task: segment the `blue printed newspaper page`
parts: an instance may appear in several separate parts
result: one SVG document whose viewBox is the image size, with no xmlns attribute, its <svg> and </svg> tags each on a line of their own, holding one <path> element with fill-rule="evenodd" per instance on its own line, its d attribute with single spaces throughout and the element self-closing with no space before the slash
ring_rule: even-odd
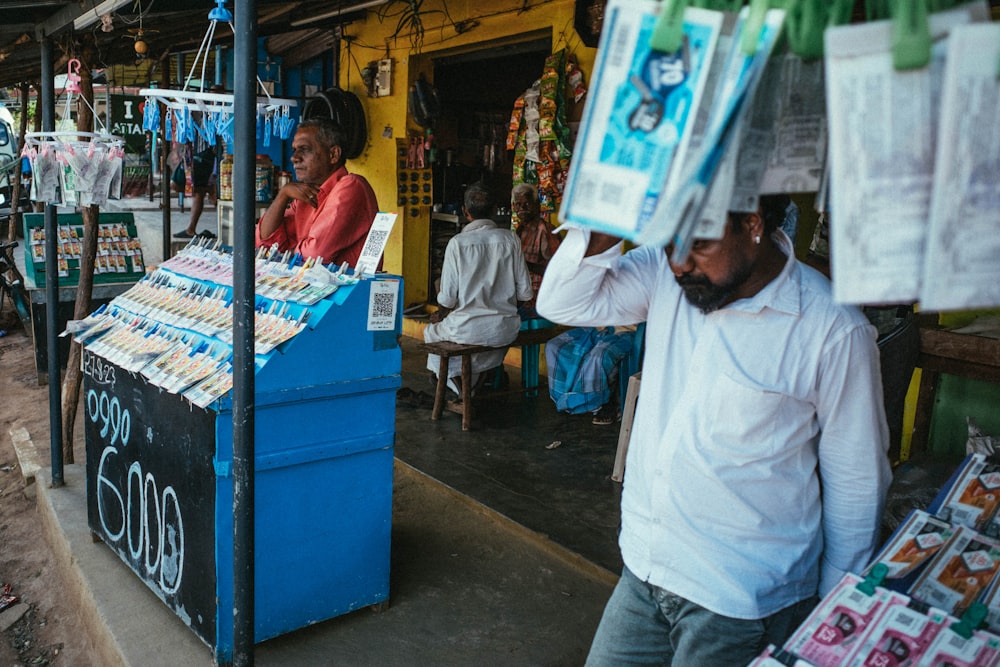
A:
<svg viewBox="0 0 1000 667">
<path fill-rule="evenodd" d="M 636 241 L 652 220 L 656 206 L 686 149 L 724 16 L 719 12 L 690 8 L 685 11 L 682 47 L 672 55 L 652 50 L 649 43 L 657 20 L 660 2 L 612 0 L 607 7 L 590 96 L 584 114 L 560 212 L 560 220 Z"/>
</svg>

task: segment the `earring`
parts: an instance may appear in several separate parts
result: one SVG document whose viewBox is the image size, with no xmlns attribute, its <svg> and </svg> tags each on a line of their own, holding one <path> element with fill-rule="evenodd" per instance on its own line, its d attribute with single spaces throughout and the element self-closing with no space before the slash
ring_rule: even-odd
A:
<svg viewBox="0 0 1000 667">
<path fill-rule="evenodd" d="M 761 236 L 759 235 L 755 235 L 754 238 L 754 243 L 757 245 L 759 245 L 761 241 Z"/>
</svg>

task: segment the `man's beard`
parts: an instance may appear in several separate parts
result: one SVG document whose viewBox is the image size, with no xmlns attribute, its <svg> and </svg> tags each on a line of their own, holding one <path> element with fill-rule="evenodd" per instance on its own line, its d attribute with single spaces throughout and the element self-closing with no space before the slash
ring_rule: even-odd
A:
<svg viewBox="0 0 1000 667">
<path fill-rule="evenodd" d="M 705 277 L 695 277 L 688 274 L 684 274 L 675 278 L 682 289 L 688 302 L 699 309 L 704 314 L 711 313 L 729 302 L 731 298 L 749 277 L 751 272 L 749 264 L 732 271 L 723 283 L 715 284 Z"/>
</svg>

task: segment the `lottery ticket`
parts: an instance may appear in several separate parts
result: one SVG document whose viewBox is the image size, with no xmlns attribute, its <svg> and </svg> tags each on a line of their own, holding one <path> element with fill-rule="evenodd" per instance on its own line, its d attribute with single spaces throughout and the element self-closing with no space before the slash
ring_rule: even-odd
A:
<svg viewBox="0 0 1000 667">
<path fill-rule="evenodd" d="M 1000 465 L 989 462 L 983 454 L 973 454 L 966 459 L 955 478 L 955 482 L 950 487 L 936 515 L 945 520 L 980 530 L 988 523 L 1000 504 Z"/>
<path fill-rule="evenodd" d="M 886 577 L 892 579 L 904 577 L 929 561 L 954 532 L 953 526 L 949 523 L 936 518 L 923 510 L 913 510 L 899 527 L 877 556 L 872 560 L 872 564 L 883 563 L 888 569 Z"/>
<path fill-rule="evenodd" d="M 861 647 L 878 621 L 891 606 L 907 605 L 908 597 L 877 586 L 870 594 L 858 588 L 861 578 L 849 572 L 820 603 L 786 643 L 784 649 L 818 667 L 831 667 L 841 665 Z"/>
<path fill-rule="evenodd" d="M 722 13 L 688 7 L 684 13 L 682 46 L 675 53 L 663 53 L 649 47 L 661 3 L 630 0 L 612 0 L 607 6 L 591 91 L 584 113 L 560 211 L 560 220 L 635 240 L 651 220 L 659 197 L 683 158 L 700 103 L 723 20 Z"/>
<path fill-rule="evenodd" d="M 942 609 L 956 616 L 960 616 L 988 585 L 1000 567 L 1000 544 L 964 526 L 959 526 L 950 540 L 941 547 L 938 553 L 913 585 L 908 592 L 911 596 L 925 603 Z"/>
</svg>

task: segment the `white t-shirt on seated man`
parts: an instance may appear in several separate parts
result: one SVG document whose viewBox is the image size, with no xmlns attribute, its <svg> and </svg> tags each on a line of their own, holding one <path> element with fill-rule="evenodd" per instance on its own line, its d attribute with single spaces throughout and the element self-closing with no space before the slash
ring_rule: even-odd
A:
<svg viewBox="0 0 1000 667">
<path fill-rule="evenodd" d="M 447 341 L 504 348 L 516 338 L 521 324 L 517 306 L 533 297 L 529 273 L 517 237 L 511 230 L 499 228 L 490 217 L 495 205 L 492 195 L 484 185 L 476 183 L 469 186 L 464 197 L 463 214 L 468 222 L 461 232 L 450 240 L 446 249 L 437 299 L 440 309 L 431 315 L 431 323 L 424 329 L 425 342 Z M 483 372 L 501 365 L 506 352 L 506 348 L 471 355 L 473 387 Z M 461 357 L 451 357 L 449 361 L 449 387 L 461 396 L 461 391 L 456 380 L 461 374 Z M 436 373 L 440 370 L 440 357 L 428 354 L 428 369 Z"/>
</svg>

